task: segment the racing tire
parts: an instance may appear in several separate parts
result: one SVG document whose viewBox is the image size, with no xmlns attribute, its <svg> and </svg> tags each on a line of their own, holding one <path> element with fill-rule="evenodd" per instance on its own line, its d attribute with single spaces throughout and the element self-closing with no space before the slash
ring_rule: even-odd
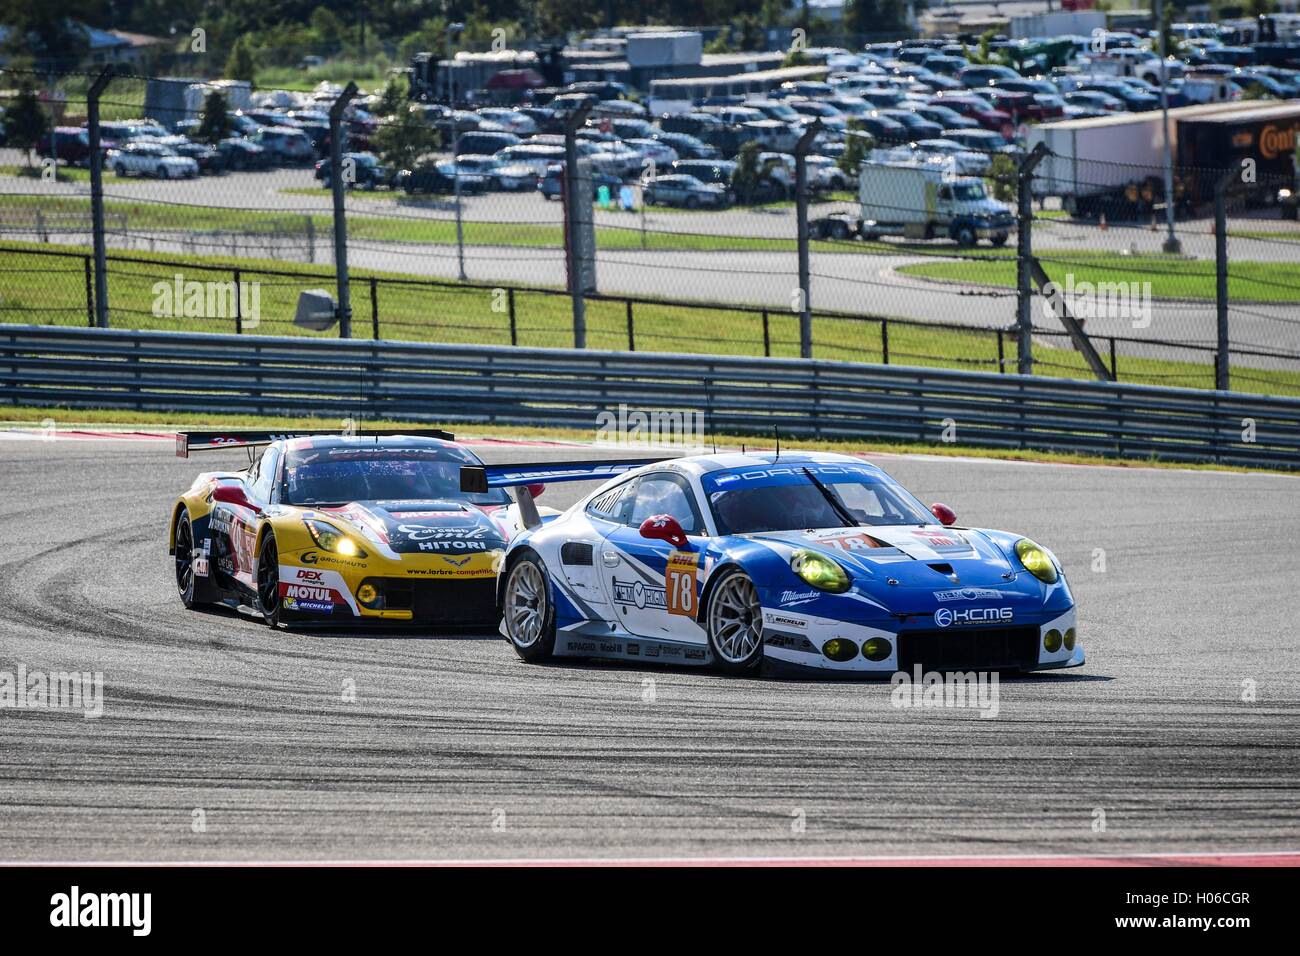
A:
<svg viewBox="0 0 1300 956">
<path fill-rule="evenodd" d="M 176 524 L 173 541 L 175 564 L 176 583 L 181 601 L 186 609 L 193 610 L 203 604 L 194 600 L 195 588 L 193 557 L 194 545 L 193 530 L 188 510 L 184 509 Z"/>
<path fill-rule="evenodd" d="M 719 670 L 732 676 L 756 676 L 763 653 L 763 615 L 756 589 L 750 577 L 738 568 L 724 573 L 712 590 L 705 613 L 705 628 L 710 649 Z"/>
<path fill-rule="evenodd" d="M 511 566 L 502 593 L 502 617 L 507 637 L 521 659 L 530 663 L 542 663 L 553 659 L 556 636 L 555 608 L 550 598 L 549 577 L 540 559 L 532 552 L 525 554 Z"/>
<path fill-rule="evenodd" d="M 258 550 L 256 564 L 257 605 L 269 627 L 276 628 L 280 625 L 283 605 L 280 594 L 278 571 L 278 548 L 273 533 L 268 533 L 264 537 Z"/>
</svg>

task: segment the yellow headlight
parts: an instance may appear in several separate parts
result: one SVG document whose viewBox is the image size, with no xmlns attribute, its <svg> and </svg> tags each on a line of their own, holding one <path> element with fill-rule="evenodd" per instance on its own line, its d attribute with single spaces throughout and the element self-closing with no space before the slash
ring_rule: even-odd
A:
<svg viewBox="0 0 1300 956">
<path fill-rule="evenodd" d="M 1055 564 L 1045 550 L 1032 541 L 1025 537 L 1015 543 L 1015 551 L 1023 566 L 1036 577 L 1046 583 L 1054 583 L 1059 579 L 1059 574 Z"/>
<path fill-rule="evenodd" d="M 359 601 L 363 604 L 369 605 L 374 603 L 378 595 L 376 588 L 370 584 L 363 584 L 358 588 L 356 596 Z"/>
<path fill-rule="evenodd" d="M 835 593 L 842 593 L 848 590 L 851 583 L 845 571 L 832 559 L 811 550 L 801 549 L 792 556 L 791 569 L 806 583 L 818 589 Z"/>
</svg>

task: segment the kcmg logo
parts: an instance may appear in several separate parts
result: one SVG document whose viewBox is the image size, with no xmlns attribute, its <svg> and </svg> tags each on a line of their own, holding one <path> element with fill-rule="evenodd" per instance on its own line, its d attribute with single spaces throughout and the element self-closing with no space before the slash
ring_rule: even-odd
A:
<svg viewBox="0 0 1300 956">
<path fill-rule="evenodd" d="M 934 615 L 934 619 L 937 626 L 943 628 L 973 624 L 998 623 L 1007 623 L 1013 620 L 1013 610 L 1007 606 L 998 608 L 983 608 L 961 609 L 939 608 Z"/>
</svg>

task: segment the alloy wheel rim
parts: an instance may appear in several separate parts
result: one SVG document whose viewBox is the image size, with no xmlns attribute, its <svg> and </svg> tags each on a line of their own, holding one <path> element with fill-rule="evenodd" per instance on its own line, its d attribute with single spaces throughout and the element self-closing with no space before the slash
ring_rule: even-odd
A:
<svg viewBox="0 0 1300 956">
<path fill-rule="evenodd" d="M 512 640 L 521 647 L 529 647 L 540 638 L 547 610 L 544 583 L 540 572 L 533 563 L 526 561 L 516 566 L 510 575 L 506 604 L 507 625 Z"/>
<path fill-rule="evenodd" d="M 268 540 L 264 546 L 258 569 L 259 588 L 258 595 L 264 610 L 272 613 L 278 605 L 279 598 L 278 587 L 278 553 L 274 540 Z"/>
<path fill-rule="evenodd" d="M 175 566 L 177 587 L 182 596 L 189 592 L 193 579 L 193 546 L 192 531 L 188 520 L 182 520 L 177 528 L 175 547 Z"/>
<path fill-rule="evenodd" d="M 715 652 L 731 664 L 743 663 L 751 657 L 762 642 L 762 611 L 754 585 L 744 574 L 735 574 L 722 583 L 710 602 L 709 611 L 709 632 L 713 639 Z"/>
</svg>

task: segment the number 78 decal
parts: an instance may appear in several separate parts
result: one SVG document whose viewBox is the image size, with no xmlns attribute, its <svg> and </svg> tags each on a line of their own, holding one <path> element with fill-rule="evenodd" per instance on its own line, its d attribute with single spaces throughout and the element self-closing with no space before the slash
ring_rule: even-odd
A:
<svg viewBox="0 0 1300 956">
<path fill-rule="evenodd" d="M 665 582 L 667 611 L 672 614 L 695 617 L 699 554 L 674 550 L 669 554 Z"/>
</svg>

